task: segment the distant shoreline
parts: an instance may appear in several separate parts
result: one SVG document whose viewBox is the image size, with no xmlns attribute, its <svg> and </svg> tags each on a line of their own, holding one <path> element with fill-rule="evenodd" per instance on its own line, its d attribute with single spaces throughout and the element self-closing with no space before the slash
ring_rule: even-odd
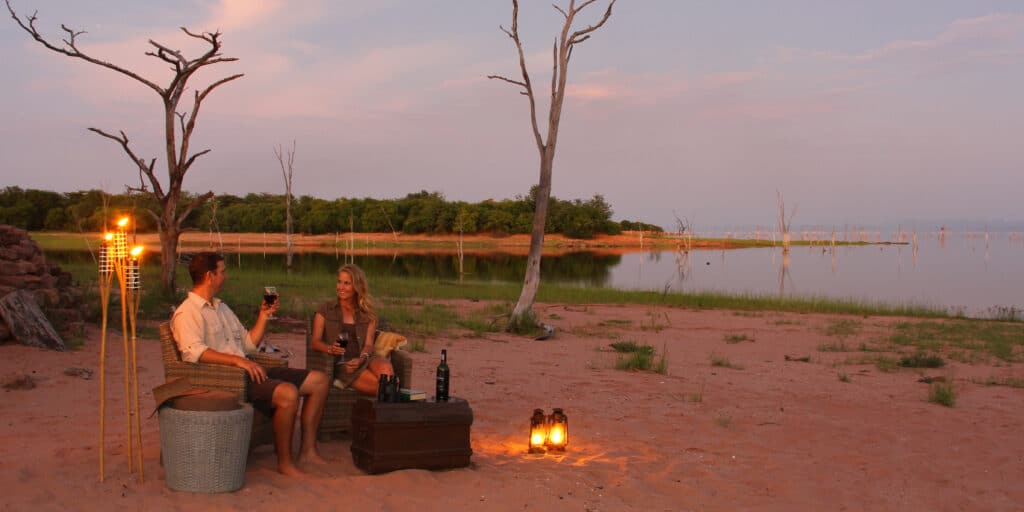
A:
<svg viewBox="0 0 1024 512">
<path fill-rule="evenodd" d="M 734 238 L 694 238 L 690 239 L 669 233 L 627 231 L 617 235 L 597 235 L 590 239 L 573 239 L 560 234 L 545 234 L 545 254 L 584 251 L 621 254 L 653 250 L 718 250 L 781 246 L 781 241 L 768 238 L 756 239 Z M 446 253 L 456 251 L 460 237 L 456 234 L 347 233 L 343 234 L 308 235 L 293 234 L 294 252 L 344 252 L 350 249 L 367 253 L 392 253 L 396 248 L 403 252 Z M 181 234 L 179 251 L 189 252 L 206 249 L 211 249 L 245 253 L 283 253 L 286 249 L 285 233 L 215 233 L 192 231 Z M 463 251 L 468 254 L 495 253 L 525 254 L 529 250 L 530 238 L 528 234 L 499 235 L 483 234 L 462 235 Z M 47 250 L 87 250 L 97 245 L 102 237 L 101 233 L 34 232 L 30 235 Z M 145 246 L 148 252 L 160 252 L 160 243 L 157 233 L 137 234 L 135 243 Z M 792 246 L 831 246 L 831 240 L 793 240 Z M 848 242 L 836 240 L 835 245 L 899 245 L 895 242 Z"/>
</svg>

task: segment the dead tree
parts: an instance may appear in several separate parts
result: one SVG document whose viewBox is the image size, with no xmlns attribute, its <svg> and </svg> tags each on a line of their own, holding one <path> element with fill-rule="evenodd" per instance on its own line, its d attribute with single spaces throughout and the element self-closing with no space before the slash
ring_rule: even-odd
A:
<svg viewBox="0 0 1024 512">
<path fill-rule="evenodd" d="M 779 223 L 782 240 L 784 254 L 788 254 L 790 247 L 790 243 L 791 239 L 790 234 L 790 229 L 792 220 L 796 213 L 797 207 L 795 204 L 787 220 L 785 213 L 785 205 L 782 193 L 777 191 L 777 198 L 779 213 Z"/>
<path fill-rule="evenodd" d="M 213 196 L 212 191 L 200 195 L 186 205 L 179 205 L 184 177 L 197 158 L 211 151 L 207 149 L 190 154 L 189 147 L 202 102 L 216 87 L 244 76 L 236 74 L 216 80 L 202 89 L 195 89 L 191 108 L 180 113 L 177 109 L 186 90 L 188 81 L 198 71 L 206 66 L 234 61 L 238 58 L 221 56 L 220 32 L 195 33 L 183 27 L 181 29 L 187 36 L 203 41 L 209 45 L 207 51 L 194 58 L 186 58 L 182 52 L 149 39 L 152 49 L 144 53 L 169 64 L 173 75 L 165 87 L 128 69 L 89 55 L 79 48 L 77 38 L 86 32 L 73 30 L 62 24 L 65 37 L 56 43 L 42 36 L 36 26 L 37 14 L 22 19 L 13 9 L 9 0 L 5 0 L 10 15 L 21 28 L 48 50 L 114 71 L 134 80 L 151 89 L 160 96 L 164 110 L 164 126 L 168 179 L 165 187 L 155 174 L 156 157 L 147 161 L 139 156 L 131 149 L 128 136 L 122 129 L 116 134 L 93 127 L 88 129 L 119 144 L 139 173 L 140 186 L 131 189 L 151 195 L 159 206 L 157 211 L 147 210 L 156 219 L 161 245 L 161 282 L 164 295 L 171 296 L 175 291 L 175 265 L 177 248 L 184 221 L 192 211 Z"/>
<path fill-rule="evenodd" d="M 575 46 L 589 39 L 594 31 L 604 25 L 611 15 L 616 0 L 610 1 L 605 12 L 598 22 L 585 28 L 573 31 L 573 24 L 581 12 L 597 0 L 570 0 L 568 9 L 553 5 L 564 18 L 562 29 L 552 48 L 553 60 L 547 133 L 546 138 L 541 134 L 538 121 L 535 93 L 527 68 L 523 47 L 518 31 L 518 0 L 512 0 L 513 9 L 510 29 L 499 27 L 514 43 L 518 54 L 521 80 L 516 80 L 498 75 L 488 75 L 489 79 L 501 80 L 521 88 L 529 103 L 531 127 L 540 157 L 540 172 L 530 244 L 522 291 L 510 317 L 509 330 L 522 331 L 538 325 L 533 307 L 540 282 L 540 266 L 546 217 L 551 190 L 551 179 L 570 59 Z"/>
<path fill-rule="evenodd" d="M 291 213 L 293 170 L 294 159 L 296 147 L 296 142 L 293 140 L 292 148 L 288 151 L 286 156 L 282 147 L 278 146 L 274 151 L 279 162 L 285 183 L 286 219 L 286 268 L 291 270 L 293 259 L 293 242 L 292 237 L 293 229 L 293 225 Z"/>
</svg>

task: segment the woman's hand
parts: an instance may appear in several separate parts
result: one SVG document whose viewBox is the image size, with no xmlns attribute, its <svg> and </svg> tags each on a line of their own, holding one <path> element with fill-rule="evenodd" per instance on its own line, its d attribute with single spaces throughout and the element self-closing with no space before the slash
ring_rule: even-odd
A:
<svg viewBox="0 0 1024 512">
<path fill-rule="evenodd" d="M 336 342 L 327 346 L 326 353 L 330 355 L 339 356 L 344 355 L 345 351 L 344 347 L 341 346 L 340 343 Z"/>
<path fill-rule="evenodd" d="M 363 358 L 354 358 L 344 363 L 345 367 L 350 371 L 354 371 L 359 368 L 359 367 L 364 360 Z"/>
</svg>

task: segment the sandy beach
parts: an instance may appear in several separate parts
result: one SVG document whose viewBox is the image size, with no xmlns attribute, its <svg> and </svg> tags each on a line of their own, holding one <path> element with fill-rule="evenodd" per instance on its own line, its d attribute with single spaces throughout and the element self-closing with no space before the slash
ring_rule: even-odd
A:
<svg viewBox="0 0 1024 512">
<path fill-rule="evenodd" d="M 760 312 L 700 311 L 665 307 L 540 304 L 537 311 L 559 330 L 553 340 L 535 341 L 502 333 L 425 339 L 427 352 L 414 352 L 414 387 L 431 391 L 439 350 L 447 347 L 452 374 L 452 394 L 468 399 L 474 412 L 471 467 L 445 471 L 404 470 L 376 476 L 365 475 L 353 465 L 347 439 L 320 444 L 323 454 L 334 459 L 324 474 L 292 479 L 276 474 L 271 447 L 263 446 L 250 453 L 244 488 L 232 494 L 208 495 L 168 491 L 159 461 L 159 432 L 156 417 L 143 419 L 145 484 L 127 471 L 120 339 L 116 330 L 109 339 L 106 480 L 98 484 L 98 372 L 89 379 L 65 375 L 66 368 L 98 369 L 99 330 L 89 325 L 82 348 L 61 354 L 8 343 L 0 347 L 0 382 L 6 384 L 27 375 L 36 383 L 33 389 L 0 389 L 0 510 L 335 510 L 639 510 L 662 511 L 709 510 L 1019 510 L 1024 499 L 1023 389 L 978 384 L 988 378 L 1024 378 L 1022 367 L 993 361 L 970 364 L 950 362 L 945 369 L 884 372 L 869 364 L 833 365 L 858 353 L 818 351 L 821 344 L 838 341 L 825 330 L 836 319 L 856 319 L 864 328 L 842 341 L 853 347 L 880 339 L 898 318 Z M 565 455 L 526 456 L 527 420 L 534 408 L 564 407 L 570 421 L 570 445 Z M 667 353 L 667 374 L 615 370 L 610 341 L 632 340 Z M 151 333 L 139 343 L 140 402 L 146 416 L 153 406 L 151 388 L 164 381 L 158 342 Z M 928 403 L 928 385 L 918 382 L 922 374 L 952 378 L 958 394 L 955 408 Z M 269 341 L 293 351 L 292 366 L 304 366 L 304 338 L 300 330 L 273 333 Z M 711 358 L 727 359 L 734 368 L 711 365 Z M 483 307 L 478 303 L 455 301 L 454 308 Z"/>
</svg>

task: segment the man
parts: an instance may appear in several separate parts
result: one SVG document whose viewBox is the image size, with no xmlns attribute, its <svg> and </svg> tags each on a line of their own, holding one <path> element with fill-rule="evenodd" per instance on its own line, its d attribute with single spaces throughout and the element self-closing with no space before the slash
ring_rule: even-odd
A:
<svg viewBox="0 0 1024 512">
<path fill-rule="evenodd" d="M 279 473 L 291 476 L 302 475 L 292 457 L 291 442 L 296 417 L 299 411 L 299 397 L 304 397 L 300 418 L 301 428 L 300 462 L 324 463 L 317 450 L 316 433 L 321 418 L 329 387 L 328 379 L 322 372 L 288 368 L 264 368 L 244 356 L 248 353 L 254 353 L 264 334 L 269 316 L 278 310 L 278 302 L 272 305 L 262 304 L 254 327 L 247 331 L 229 307 L 216 297 L 227 278 L 226 266 L 222 256 L 212 252 L 201 252 L 194 256 L 189 266 L 189 271 L 194 287 L 173 314 L 171 327 L 184 361 L 218 364 L 238 367 L 247 372 L 251 380 L 248 396 L 256 408 L 273 409 L 273 425 Z"/>
</svg>

